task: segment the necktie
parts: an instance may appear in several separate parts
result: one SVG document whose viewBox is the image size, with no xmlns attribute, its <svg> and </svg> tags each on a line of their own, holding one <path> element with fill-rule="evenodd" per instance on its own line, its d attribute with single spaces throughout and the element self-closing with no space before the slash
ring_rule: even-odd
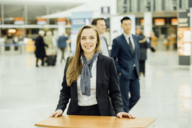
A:
<svg viewBox="0 0 192 128">
<path fill-rule="evenodd" d="M 129 41 L 129 45 L 132 53 L 133 55 L 134 51 L 132 43 L 130 37 L 128 39 Z"/>
</svg>

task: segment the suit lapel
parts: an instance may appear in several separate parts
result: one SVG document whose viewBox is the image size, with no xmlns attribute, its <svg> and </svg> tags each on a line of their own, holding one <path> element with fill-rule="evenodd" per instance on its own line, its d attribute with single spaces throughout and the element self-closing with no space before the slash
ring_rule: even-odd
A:
<svg viewBox="0 0 192 128">
<path fill-rule="evenodd" d="M 104 67 L 103 58 L 101 54 L 99 54 L 97 62 L 96 76 L 96 97 L 98 94 L 99 90 L 101 87 L 100 86 L 102 85 L 100 84 L 102 80 L 102 75 L 103 77 L 102 73 L 104 69 Z"/>
<path fill-rule="evenodd" d="M 77 86 L 77 82 L 74 82 L 71 87 L 71 90 L 75 90 L 73 91 L 76 92 L 76 96 L 78 97 Z"/>
</svg>

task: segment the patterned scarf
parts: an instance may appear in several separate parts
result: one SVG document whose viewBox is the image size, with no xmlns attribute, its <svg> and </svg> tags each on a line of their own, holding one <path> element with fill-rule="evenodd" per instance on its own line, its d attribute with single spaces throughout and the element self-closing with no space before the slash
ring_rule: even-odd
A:
<svg viewBox="0 0 192 128">
<path fill-rule="evenodd" d="M 92 71 L 91 73 L 93 64 L 94 60 L 95 61 L 99 54 L 99 52 L 96 52 L 92 58 L 91 60 L 87 61 L 83 53 L 82 55 L 82 59 L 85 65 L 84 65 L 81 73 L 80 84 L 82 95 L 85 95 L 90 96 L 90 78 L 92 78 Z"/>
</svg>

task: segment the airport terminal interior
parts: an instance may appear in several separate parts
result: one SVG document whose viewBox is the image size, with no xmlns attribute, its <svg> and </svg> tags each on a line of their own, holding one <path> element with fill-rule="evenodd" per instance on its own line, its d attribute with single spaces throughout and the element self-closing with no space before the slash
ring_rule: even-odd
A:
<svg viewBox="0 0 192 128">
<path fill-rule="evenodd" d="M 138 103 L 128 112 L 137 117 L 151 117 L 156 118 L 155 124 L 155 128 L 192 128 L 192 55 L 191 51 L 192 47 L 192 0 L 96 0 L 55 0 L 54 2 L 51 0 L 0 0 L 0 128 L 35 128 L 34 124 L 49 117 L 51 113 L 55 111 L 58 103 L 66 62 L 66 58 L 74 55 L 76 46 L 76 39 L 78 31 L 85 25 L 91 24 L 92 19 L 97 18 L 103 18 L 106 26 L 105 33 L 102 35 L 106 38 L 109 52 L 113 50 L 113 40 L 123 33 L 120 20 L 125 16 L 131 17 L 132 25 L 131 33 L 136 35 L 138 29 L 143 31 L 149 45 L 148 49 L 146 49 L 147 58 L 145 61 L 145 73 L 141 72 L 139 77 L 140 87 L 140 98 Z M 37 38 L 43 31 L 45 44 L 48 39 L 50 39 L 54 48 L 50 51 L 46 49 L 46 55 L 55 57 L 54 63 L 49 62 L 47 57 L 42 67 L 42 59 L 36 63 L 36 54 L 35 56 Z M 65 49 L 63 53 L 58 44 L 60 36 L 67 36 Z M 66 115 L 68 106 L 62 115 Z M 61 59 L 64 53 L 64 60 Z M 51 38 L 45 38 L 46 36 L 50 36 Z"/>
</svg>

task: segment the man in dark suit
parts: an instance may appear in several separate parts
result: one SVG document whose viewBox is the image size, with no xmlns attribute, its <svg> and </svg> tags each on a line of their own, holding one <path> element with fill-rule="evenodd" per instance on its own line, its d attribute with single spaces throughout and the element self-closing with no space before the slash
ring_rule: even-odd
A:
<svg viewBox="0 0 192 128">
<path fill-rule="evenodd" d="M 119 80 L 121 93 L 123 102 L 124 110 L 125 112 L 129 112 L 132 107 L 137 103 L 140 97 L 140 92 L 139 73 L 139 41 L 138 36 L 131 34 L 132 24 L 131 19 L 128 17 L 124 17 L 121 21 L 121 26 L 124 32 L 124 33 L 113 40 L 111 55 L 115 61 L 116 66 L 117 70 L 117 74 L 119 75 Z M 129 91 L 131 96 L 130 98 L 129 96 Z"/>
<path fill-rule="evenodd" d="M 105 33 L 106 28 L 106 24 L 104 18 L 96 18 L 92 20 L 92 25 L 94 25 L 97 29 L 100 35 L 101 43 L 101 50 L 102 54 L 109 57 L 109 52 L 108 47 L 107 40 L 104 36 L 103 34 Z"/>
</svg>

